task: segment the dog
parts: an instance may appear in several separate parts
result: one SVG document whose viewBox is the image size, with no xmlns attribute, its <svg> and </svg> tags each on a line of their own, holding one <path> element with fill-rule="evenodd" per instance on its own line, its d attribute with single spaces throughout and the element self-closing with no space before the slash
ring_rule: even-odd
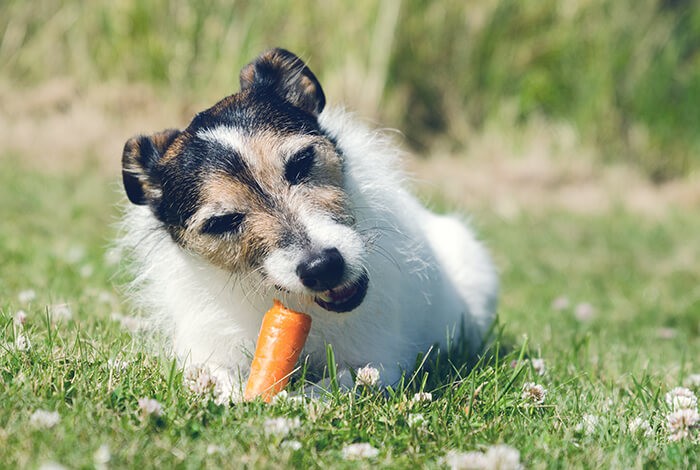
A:
<svg viewBox="0 0 700 470">
<path fill-rule="evenodd" d="M 126 142 L 122 158 L 123 185 L 130 203 L 124 213 L 122 245 L 131 252 L 133 277 L 130 291 L 137 307 L 148 313 L 149 323 L 171 340 L 171 349 L 183 364 L 202 364 L 213 372 L 233 400 L 240 398 L 264 312 L 279 298 L 289 307 L 312 316 L 312 328 L 303 352 L 307 369 L 319 373 L 326 365 L 328 345 L 332 346 L 341 384 L 352 385 L 352 370 L 369 365 L 380 371 L 379 386 L 393 385 L 414 368 L 417 355 L 437 345 L 444 350 L 451 341 L 465 341 L 472 354 L 477 354 L 495 317 L 499 280 L 488 251 L 465 223 L 456 217 L 432 214 L 407 191 L 404 176 L 398 168 L 399 151 L 382 132 L 370 130 L 342 108 L 326 109 L 326 97 L 316 76 L 298 56 L 279 48 L 264 52 L 240 72 L 240 90 L 195 116 L 187 128 L 133 137 Z"/>
</svg>

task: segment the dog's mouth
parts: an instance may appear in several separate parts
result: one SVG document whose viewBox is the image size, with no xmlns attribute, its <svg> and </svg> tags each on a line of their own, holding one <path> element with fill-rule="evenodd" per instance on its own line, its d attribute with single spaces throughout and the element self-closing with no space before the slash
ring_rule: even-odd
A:
<svg viewBox="0 0 700 470">
<path fill-rule="evenodd" d="M 314 301 L 323 308 L 329 311 L 341 313 L 351 311 L 358 307 L 363 301 L 367 292 L 369 281 L 368 274 L 364 271 L 359 278 L 351 282 L 323 292 L 316 294 Z"/>
</svg>

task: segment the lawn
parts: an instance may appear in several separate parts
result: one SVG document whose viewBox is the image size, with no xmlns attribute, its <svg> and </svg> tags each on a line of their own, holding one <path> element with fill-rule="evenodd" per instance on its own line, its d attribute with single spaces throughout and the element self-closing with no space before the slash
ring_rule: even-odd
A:
<svg viewBox="0 0 700 470">
<path fill-rule="evenodd" d="M 223 407 L 189 390 L 177 365 L 144 349 L 131 336 L 131 312 L 119 290 L 126 280 L 111 245 L 122 197 L 116 176 L 92 166 L 61 174 L 33 169 L 11 155 L 0 155 L 0 331 L 0 467 L 34 468 L 53 463 L 69 468 L 220 468 L 308 468 L 442 468 L 468 461 L 493 465 L 496 457 L 518 459 L 525 468 L 689 468 L 698 467 L 700 430 L 691 428 L 689 436 L 675 441 L 666 420 L 671 411 L 665 394 L 683 383 L 700 393 L 700 327 L 700 212 L 678 209 L 652 219 L 620 209 L 587 216 L 554 211 L 525 212 L 511 218 L 500 218 L 484 207 L 473 207 L 473 222 L 490 247 L 502 274 L 502 293 L 496 339 L 483 362 L 471 371 L 444 362 L 387 393 L 359 386 L 354 394 L 335 393 L 324 400 L 281 400 L 272 406 L 256 402 Z M 143 398 L 156 399 L 161 409 L 149 408 Z M 420 391 L 432 393 L 432 399 L 414 400 Z M 541 403 L 536 402 L 543 390 L 526 383 L 540 384 L 546 393 Z M 368 443 L 368 447 L 347 447 L 354 443 Z"/>
</svg>

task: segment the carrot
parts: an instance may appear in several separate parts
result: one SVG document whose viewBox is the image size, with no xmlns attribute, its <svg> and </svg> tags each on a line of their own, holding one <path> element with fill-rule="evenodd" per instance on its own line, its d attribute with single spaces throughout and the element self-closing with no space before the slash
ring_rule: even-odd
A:
<svg viewBox="0 0 700 470">
<path fill-rule="evenodd" d="M 266 402 L 285 387 L 300 355 L 309 332 L 311 324 L 311 317 L 305 314 L 288 309 L 276 298 L 273 307 L 265 314 L 259 335 L 244 396 L 246 400 L 252 400 L 259 396 Z"/>
</svg>

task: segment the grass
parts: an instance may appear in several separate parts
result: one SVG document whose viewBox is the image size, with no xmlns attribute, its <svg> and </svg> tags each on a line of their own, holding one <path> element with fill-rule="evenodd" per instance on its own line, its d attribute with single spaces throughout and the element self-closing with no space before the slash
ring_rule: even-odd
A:
<svg viewBox="0 0 700 470">
<path fill-rule="evenodd" d="M 52 461 L 73 469 L 96 466 L 95 453 L 106 443 L 112 456 L 108 465 L 117 468 L 279 467 L 310 468 L 400 468 L 417 467 L 438 468 L 448 450 L 483 451 L 500 442 L 514 447 L 527 468 L 693 468 L 700 457 L 697 442 L 668 442 L 664 394 L 692 373 L 700 373 L 700 275 L 698 271 L 700 215 L 690 212 L 671 213 L 652 221 L 620 211 L 588 217 L 557 213 L 503 220 L 478 207 L 475 218 L 501 269 L 503 285 L 498 339 L 492 346 L 489 359 L 470 372 L 443 364 L 427 378 L 435 400 L 414 405 L 410 401 L 424 377 L 386 393 L 361 388 L 356 395 L 336 393 L 326 401 L 302 404 L 287 402 L 269 407 L 257 402 L 221 408 L 186 391 L 181 372 L 169 359 L 144 352 L 111 313 L 129 313 L 115 287 L 125 281 L 106 253 L 117 216 L 118 184 L 88 167 L 58 176 L 25 169 L 18 159 L 6 155 L 0 162 L 0 195 L 4 222 L 0 227 L 0 340 L 0 457 L 0 467 L 33 468 Z M 356 462 L 343 459 L 343 447 L 354 442 L 367 442 L 379 450 L 378 456 Z M 527 407 L 521 398 L 523 383 L 531 381 L 544 385 L 548 392 L 543 406 Z M 299 418 L 299 426 L 284 437 L 265 433 L 266 420 L 275 417 Z M 32 412 L 39 409 L 59 412 L 60 422 L 47 430 L 30 424 Z M 138 399 L 153 397 L 164 406 L 161 418 L 140 418 Z M 625 432 L 626 423 L 637 416 L 649 420 L 655 432 L 650 438 Z M 511 362 L 522 357 L 544 358 L 548 371 L 541 377 L 526 361 L 513 368 Z M 595 315 L 583 322 L 574 315 L 577 303 L 590 303 Z M 31 348 L 26 353 L 7 346 L 21 333 L 31 340 Z M 68 302 L 73 317 L 59 319 L 48 306 Z M 590 433 L 578 426 L 588 413 L 600 419 Z M 24 328 L 13 324 L 13 317 L 22 308 L 28 315 Z M 552 301 L 566 295 L 572 306 L 554 310 Z M 37 298 L 25 303 L 17 297 L 26 289 L 34 289 Z M 421 413 L 426 424 L 410 425 L 410 415 Z M 128 362 L 123 370 L 108 365 L 111 358 Z M 302 444 L 298 451 L 281 444 L 292 439 Z"/>
<path fill-rule="evenodd" d="M 700 38 L 700 12 L 690 0 L 636 0 L 542 1 L 492 0 L 481 2 L 408 0 L 344 2 L 332 0 L 326 2 L 267 0 L 263 9 L 258 2 L 213 0 L 181 2 L 124 0 L 104 2 L 6 0 L 0 4 L 0 68 L 3 78 L 20 87 L 57 77 L 71 76 L 81 87 L 104 82 L 147 82 L 183 94 L 195 93 L 211 102 L 238 84 L 238 70 L 264 49 L 279 45 L 299 53 L 319 76 L 330 96 L 348 103 L 350 97 L 363 115 L 372 115 L 388 125 L 404 130 L 413 146 L 431 146 L 437 137 L 457 147 L 468 145 L 471 132 L 492 121 L 503 121 L 515 128 L 532 118 L 571 123 L 598 151 L 602 160 L 633 162 L 657 182 L 698 171 L 700 108 L 695 105 L 700 89 L 700 65 L 696 48 Z"/>
</svg>

